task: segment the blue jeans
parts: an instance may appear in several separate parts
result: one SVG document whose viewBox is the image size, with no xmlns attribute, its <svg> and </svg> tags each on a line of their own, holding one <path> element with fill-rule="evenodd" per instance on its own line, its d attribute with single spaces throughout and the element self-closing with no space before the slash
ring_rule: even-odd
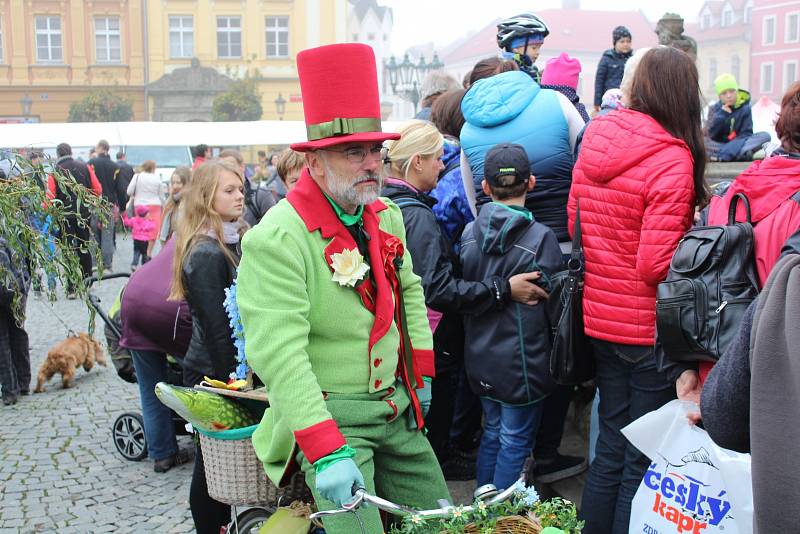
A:
<svg viewBox="0 0 800 534">
<path fill-rule="evenodd" d="M 167 458 L 177 453 L 178 449 L 171 410 L 159 401 L 155 394 L 155 387 L 158 382 L 167 381 L 167 364 L 166 353 L 140 350 L 131 352 L 139 388 L 148 450 L 148 454 L 153 461 Z"/>
<path fill-rule="evenodd" d="M 477 485 L 493 484 L 500 490 L 508 488 L 518 480 L 525 462 L 533 448 L 538 427 L 542 417 L 544 402 L 541 401 L 531 405 L 518 406 L 506 405 L 494 400 L 481 398 L 484 414 L 484 430 L 477 458 L 476 473 Z"/>
<path fill-rule="evenodd" d="M 668 381 L 663 373 L 658 372 L 652 347 L 615 344 L 598 340 L 592 340 L 597 367 L 596 379 L 600 394 L 599 409 L 600 429 L 594 459 L 591 464 L 583 495 L 580 515 L 586 522 L 584 534 L 609 534 L 628 533 L 631 503 L 650 461 L 626 440 L 619 430 L 648 412 L 657 409 L 676 397 L 674 384 Z"/>
</svg>

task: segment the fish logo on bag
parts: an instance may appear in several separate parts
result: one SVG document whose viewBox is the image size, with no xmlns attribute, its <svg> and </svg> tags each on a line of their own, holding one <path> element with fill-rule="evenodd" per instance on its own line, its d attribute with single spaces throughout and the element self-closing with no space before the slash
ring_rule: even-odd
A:
<svg viewBox="0 0 800 534">
<path fill-rule="evenodd" d="M 683 464 L 678 465 L 665 461 L 661 469 L 658 462 L 653 462 L 644 476 L 642 483 L 655 492 L 652 511 L 674 525 L 678 534 L 700 534 L 710 525 L 724 528 L 723 523 L 726 519 L 732 519 L 730 515 L 731 503 L 725 498 L 726 490 L 715 492 L 710 485 L 688 475 L 678 473 L 670 468 L 679 468 L 691 463 L 702 463 L 716 468 L 706 454 L 704 459 L 702 449 L 688 454 L 682 458 Z"/>
</svg>

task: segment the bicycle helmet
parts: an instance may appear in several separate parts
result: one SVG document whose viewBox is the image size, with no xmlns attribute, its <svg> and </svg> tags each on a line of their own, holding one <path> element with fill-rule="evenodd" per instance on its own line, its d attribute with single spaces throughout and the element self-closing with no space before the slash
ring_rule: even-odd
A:
<svg viewBox="0 0 800 534">
<path fill-rule="evenodd" d="M 523 13 L 504 20 L 497 25 L 497 42 L 499 47 L 504 50 L 510 51 L 512 47 L 512 42 L 520 38 L 526 38 L 526 44 L 540 44 L 549 34 L 549 30 L 545 22 L 535 14 L 531 13 Z"/>
</svg>

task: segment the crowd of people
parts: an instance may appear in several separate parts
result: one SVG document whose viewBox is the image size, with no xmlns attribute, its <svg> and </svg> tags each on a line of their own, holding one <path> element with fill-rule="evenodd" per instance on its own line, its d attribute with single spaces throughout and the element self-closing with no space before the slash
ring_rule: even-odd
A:
<svg viewBox="0 0 800 534">
<path fill-rule="evenodd" d="M 687 53 L 664 46 L 633 52 L 631 34 L 624 26 L 612 30 L 613 47 L 601 57 L 590 115 L 576 93 L 581 62 L 563 53 L 540 68 L 535 64 L 550 28 L 536 15 L 524 14 L 500 22 L 497 39 L 502 55 L 481 60 L 462 82 L 436 72 L 423 85 L 423 111 L 395 132 L 381 132 L 374 55 L 364 44 L 333 45 L 300 52 L 298 61 L 308 138 L 267 159 L 265 152 L 251 174 L 238 150 L 196 146 L 193 168 L 176 168 L 166 191 L 149 160 L 136 172 L 110 160 L 108 142 L 97 143 L 97 156 L 86 164 L 72 158 L 69 144 L 59 145 L 56 167 L 110 202 L 134 234 L 134 273 L 122 297 L 123 345 L 131 351 L 139 385 L 150 457 L 158 473 L 195 458 L 189 501 L 198 532 L 218 533 L 230 520 L 230 508 L 208 496 L 201 450 L 178 451 L 169 409 L 155 399 L 154 384 L 168 379 L 167 354 L 180 359 L 185 386 L 198 385 L 206 376 L 226 380 L 238 365 L 230 321 L 223 307 L 226 289 L 236 282 L 249 366 L 268 389 L 271 404 L 252 440 L 270 478 L 278 485 L 293 463 L 301 468 L 321 510 L 348 502 L 353 484 L 414 507 L 429 508 L 448 495 L 445 478 L 509 488 L 532 457 L 534 480 L 549 483 L 589 470 L 580 510 L 587 534 L 627 533 L 633 497 L 651 461 L 623 438 L 622 427 L 678 397 L 699 404 L 690 422 L 702 423 L 718 444 L 752 454 L 756 531 L 788 532 L 795 528 L 798 508 L 784 506 L 800 474 L 787 464 L 800 402 L 794 335 L 800 229 L 800 82 L 787 89 L 776 126 L 780 146 L 761 153 L 770 135 L 753 132 L 748 95 L 728 73 L 715 80 L 718 99 L 704 116 L 696 64 Z M 656 344 L 656 291 L 684 234 L 695 224 L 726 225 L 731 198 L 744 193 L 750 204 L 732 215 L 754 225 L 754 260 L 762 293 L 750 306 L 738 333 L 716 363 L 673 361 Z M 557 384 L 550 372 L 553 325 L 543 306 L 580 231 L 583 257 L 583 331 L 589 339 L 596 368 L 591 462 L 558 452 L 574 386 Z M 16 366 L 20 334 L 4 319 L 0 339 L 3 400 L 26 393 L 30 372 Z M 711 190 L 704 179 L 706 162 L 750 159 L 763 156 L 732 182 Z M 113 224 L 94 228 L 106 269 L 111 267 L 115 240 Z M 50 178 L 49 194 L 80 215 L 73 198 Z M 326 520 L 327 532 L 353 532 L 352 518 Z M 75 241 L 89 239 L 89 229 L 77 224 L 64 230 Z M 381 528 L 376 509 L 361 516 L 370 533 Z M 92 274 L 92 259 L 80 251 L 83 272 Z M 14 262 L 0 248 L 0 266 Z M 343 121 L 343 132 L 327 126 Z"/>
</svg>

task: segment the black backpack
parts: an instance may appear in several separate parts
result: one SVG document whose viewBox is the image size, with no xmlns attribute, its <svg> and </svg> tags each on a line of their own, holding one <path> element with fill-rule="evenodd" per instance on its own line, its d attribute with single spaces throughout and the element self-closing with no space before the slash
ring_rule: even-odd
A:
<svg viewBox="0 0 800 534">
<path fill-rule="evenodd" d="M 675 362 L 717 361 L 735 336 L 746 309 L 759 293 L 754 257 L 754 236 L 749 202 L 745 194 L 739 193 L 732 198 L 729 208 L 728 224 L 723 226 L 699 226 L 688 231 L 680 241 L 671 261 L 667 279 L 657 287 L 656 322 L 658 341 L 667 357 Z M 734 220 L 739 199 L 743 202 L 746 212 L 746 222 L 739 223 Z"/>
</svg>

